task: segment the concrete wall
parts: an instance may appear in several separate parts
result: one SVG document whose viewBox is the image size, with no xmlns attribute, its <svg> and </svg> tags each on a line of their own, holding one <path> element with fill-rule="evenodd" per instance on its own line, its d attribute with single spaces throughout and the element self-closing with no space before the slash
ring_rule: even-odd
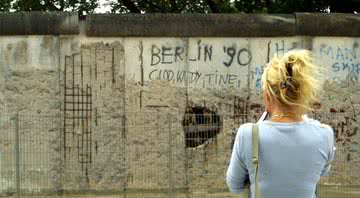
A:
<svg viewBox="0 0 360 198">
<path fill-rule="evenodd" d="M 74 13 L 40 14 L 21 13 L 17 14 L 0 14 L 1 27 L 0 35 L 0 108 L 3 115 L 1 129 L 4 133 L 4 141 L 0 142 L 0 155 L 3 190 L 8 191 L 15 188 L 15 123 L 14 114 L 19 113 L 20 154 L 21 186 L 24 191 L 93 190 L 155 189 L 187 189 L 191 192 L 225 188 L 224 177 L 231 149 L 232 130 L 244 122 L 254 121 L 262 108 L 260 80 L 264 66 L 274 54 L 281 55 L 292 49 L 309 49 L 314 53 L 316 62 L 323 70 L 321 102 L 313 116 L 333 126 L 337 136 L 337 153 L 332 176 L 321 182 L 325 183 L 348 184 L 359 184 L 360 169 L 356 165 L 359 161 L 359 128 L 358 113 L 360 105 L 359 95 L 360 59 L 359 38 L 360 26 L 358 15 L 322 15 L 302 13 L 291 15 L 100 15 L 91 15 L 84 21 L 78 21 Z M 204 108 L 207 112 L 203 115 L 212 114 L 221 115 L 220 129 L 216 135 L 196 148 L 186 148 L 186 137 L 183 126 L 184 120 L 195 118 L 184 115 L 197 108 Z M 7 30 L 11 22 L 24 28 Z M 40 27 L 35 19 L 40 17 L 44 24 Z M 22 20 L 24 16 L 29 20 Z"/>
</svg>

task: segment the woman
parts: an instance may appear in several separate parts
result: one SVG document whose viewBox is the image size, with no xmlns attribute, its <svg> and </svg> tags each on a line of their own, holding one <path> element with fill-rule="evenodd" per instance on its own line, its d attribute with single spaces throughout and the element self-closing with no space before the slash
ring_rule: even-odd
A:
<svg viewBox="0 0 360 198">
<path fill-rule="evenodd" d="M 312 119 L 306 118 L 305 113 L 311 109 L 311 105 L 316 99 L 316 94 L 319 88 L 319 83 L 316 79 L 316 74 L 319 69 L 311 63 L 310 52 L 305 50 L 289 51 L 281 58 L 274 58 L 265 69 L 262 78 L 263 97 L 267 112 L 271 115 L 270 119 L 259 123 L 259 169 L 258 173 L 261 198 L 315 198 L 316 185 L 321 176 L 328 174 L 330 167 L 330 163 L 333 159 L 334 155 L 334 138 L 333 131 L 330 127 Z M 238 129 L 226 178 L 227 185 L 232 192 L 239 193 L 244 190 L 245 181 L 249 178 L 251 185 L 251 193 L 253 198 L 255 175 L 254 167 L 252 163 L 252 124 L 244 124 Z"/>
</svg>

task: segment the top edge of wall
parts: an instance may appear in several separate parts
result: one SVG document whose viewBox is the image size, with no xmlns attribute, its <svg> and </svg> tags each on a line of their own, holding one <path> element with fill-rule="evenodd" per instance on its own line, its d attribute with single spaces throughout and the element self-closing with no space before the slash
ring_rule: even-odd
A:
<svg viewBox="0 0 360 198">
<path fill-rule="evenodd" d="M 308 13 L 278 14 L 274 15 L 270 14 L 165 14 L 155 13 L 153 14 L 93 14 L 86 16 L 84 23 L 85 27 L 85 35 L 93 37 L 267 37 L 290 36 L 339 36 L 360 37 L 360 15 L 354 14 L 332 13 Z M 80 33 L 78 12 L 26 12 L 4 13 L 0 13 L 0 35 L 75 35 Z"/>
<path fill-rule="evenodd" d="M 162 14 L 159 13 L 155 14 L 95 14 L 87 16 L 86 23 L 86 32 L 87 36 L 106 36 L 115 37 L 119 36 L 171 37 L 244 37 L 289 36 L 294 35 L 295 31 L 295 19 L 294 15 L 278 14 L 280 15 L 250 14 Z"/>
<path fill-rule="evenodd" d="M 12 13 L 6 12 L 0 12 L 0 35 L 72 35 L 79 34 L 79 20 L 78 13 L 74 12 L 38 12 L 35 11 L 31 12 L 16 12 Z"/>
<path fill-rule="evenodd" d="M 333 13 L 308 13 L 278 14 L 274 15 L 270 14 L 159 14 L 95 14 L 87 16 L 86 23 L 86 35 L 97 37 L 101 36 L 106 37 L 130 36 L 139 37 L 262 37 L 307 36 L 341 36 L 356 37 L 360 36 L 360 15 L 353 14 Z"/>
<path fill-rule="evenodd" d="M 296 23 L 296 35 L 317 36 L 339 36 L 360 37 L 360 14 L 332 13 L 295 13 Z"/>
</svg>

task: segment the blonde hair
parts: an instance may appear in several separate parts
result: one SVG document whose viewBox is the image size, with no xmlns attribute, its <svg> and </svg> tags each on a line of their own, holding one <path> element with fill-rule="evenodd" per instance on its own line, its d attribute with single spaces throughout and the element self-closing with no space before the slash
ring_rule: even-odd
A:
<svg viewBox="0 0 360 198">
<path fill-rule="evenodd" d="M 313 102 L 317 101 L 317 94 L 320 87 L 317 79 L 318 73 L 319 75 L 318 67 L 312 63 L 311 56 L 311 52 L 307 50 L 293 50 L 286 53 L 283 57 L 279 58 L 276 55 L 265 68 L 262 77 L 262 85 L 263 91 L 267 91 L 271 97 L 283 106 L 294 109 L 299 113 L 304 113 L 309 110 L 312 110 L 312 106 Z"/>
</svg>

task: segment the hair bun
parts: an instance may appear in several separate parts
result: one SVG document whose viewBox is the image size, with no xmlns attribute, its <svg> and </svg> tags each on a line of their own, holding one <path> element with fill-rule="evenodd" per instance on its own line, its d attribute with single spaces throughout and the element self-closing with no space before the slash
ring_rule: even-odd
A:
<svg viewBox="0 0 360 198">
<path fill-rule="evenodd" d="M 316 96 L 320 86 L 317 77 L 319 68 L 314 65 L 311 60 L 311 52 L 307 50 L 292 50 L 284 54 L 284 56 L 280 58 L 274 57 L 270 62 L 271 66 L 266 68 L 262 77 L 262 82 L 263 90 L 265 90 L 277 101 L 281 104 L 291 107 L 292 106 L 301 108 L 302 113 L 310 109 L 313 101 L 316 101 Z"/>
<path fill-rule="evenodd" d="M 287 73 L 291 78 L 293 75 L 293 70 L 292 72 L 293 63 L 287 63 L 286 66 Z"/>
</svg>

